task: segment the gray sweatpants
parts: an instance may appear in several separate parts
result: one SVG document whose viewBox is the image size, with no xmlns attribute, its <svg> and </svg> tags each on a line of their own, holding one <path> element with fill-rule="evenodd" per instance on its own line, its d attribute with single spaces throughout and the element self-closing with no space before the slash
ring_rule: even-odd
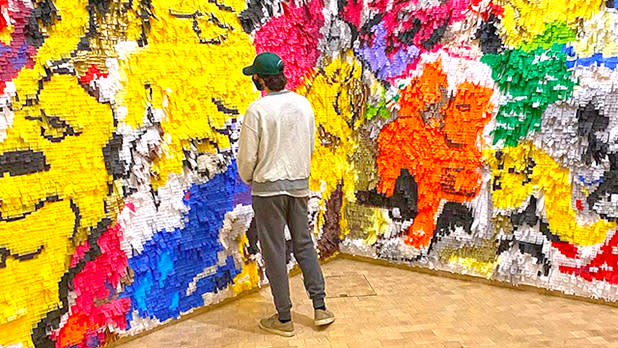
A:
<svg viewBox="0 0 618 348">
<path fill-rule="evenodd" d="M 286 246 L 284 228 L 286 223 L 291 233 L 294 256 L 300 267 L 303 274 L 304 286 L 313 302 L 314 308 L 324 306 L 324 299 L 325 295 L 323 275 L 317 258 L 308 224 L 307 204 L 308 198 L 298 198 L 285 195 L 266 197 L 252 196 L 252 203 L 256 224 L 257 232 L 265 264 L 266 275 L 269 280 L 271 290 L 280 321 L 291 319 L 291 306 L 286 260 Z"/>
</svg>

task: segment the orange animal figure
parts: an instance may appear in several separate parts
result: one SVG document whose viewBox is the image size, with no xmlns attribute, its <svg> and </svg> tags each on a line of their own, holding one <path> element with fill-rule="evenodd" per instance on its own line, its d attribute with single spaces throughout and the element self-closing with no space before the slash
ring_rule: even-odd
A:
<svg viewBox="0 0 618 348">
<path fill-rule="evenodd" d="M 408 231 L 407 244 L 420 248 L 428 246 L 433 236 L 436 216 L 438 212 L 441 200 L 460 202 L 469 201 L 477 195 L 481 185 L 482 154 L 476 144 L 479 134 L 491 117 L 492 106 L 490 102 L 493 90 L 470 82 L 458 84 L 456 93 L 449 95 L 447 77 L 442 68 L 442 64 L 439 60 L 425 66 L 422 76 L 413 81 L 402 91 L 399 117 L 381 130 L 378 140 L 378 154 L 377 164 L 380 181 L 378 185 L 378 192 L 390 197 L 394 192 L 396 180 L 402 170 L 407 168 L 414 177 L 418 187 L 418 213 Z"/>
</svg>

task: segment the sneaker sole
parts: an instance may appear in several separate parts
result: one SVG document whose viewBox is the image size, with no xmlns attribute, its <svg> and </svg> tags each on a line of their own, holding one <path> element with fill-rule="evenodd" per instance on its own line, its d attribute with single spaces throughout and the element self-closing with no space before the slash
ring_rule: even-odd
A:
<svg viewBox="0 0 618 348">
<path fill-rule="evenodd" d="M 285 337 L 291 337 L 295 336 L 295 331 L 290 331 L 292 332 L 280 330 L 263 326 L 262 323 L 259 323 L 259 327 L 263 330 L 267 332 Z"/>
<path fill-rule="evenodd" d="M 323 326 L 328 325 L 334 322 L 335 321 L 335 317 L 330 317 L 332 318 L 327 318 L 319 320 L 314 320 L 314 324 L 317 326 Z"/>
</svg>

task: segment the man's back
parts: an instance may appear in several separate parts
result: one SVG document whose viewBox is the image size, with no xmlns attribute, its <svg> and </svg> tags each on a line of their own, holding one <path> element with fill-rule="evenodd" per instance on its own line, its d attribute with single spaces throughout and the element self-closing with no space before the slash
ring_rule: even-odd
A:
<svg viewBox="0 0 618 348">
<path fill-rule="evenodd" d="M 272 92 L 252 103 L 247 110 L 243 122 L 243 133 L 240 140 L 238 159 L 239 172 L 243 180 L 252 184 L 254 194 L 307 189 L 307 180 L 310 174 L 310 164 L 314 143 L 314 115 L 309 101 L 304 97 L 290 91 L 283 90 L 278 92 Z"/>
<path fill-rule="evenodd" d="M 240 176 L 244 182 L 251 185 L 254 217 L 259 243 L 277 314 L 259 321 L 259 327 L 266 331 L 288 337 L 295 335 L 291 314 L 292 305 L 289 292 L 287 261 L 288 250 L 284 230 L 287 225 L 292 240 L 294 256 L 303 273 L 305 287 L 313 303 L 314 311 L 314 325 L 319 326 L 330 325 L 335 319 L 334 313 L 326 309 L 324 280 L 314 247 L 312 232 L 309 227 L 307 206 L 309 194 L 310 161 L 313 150 L 315 129 L 313 112 L 309 101 L 304 97 L 284 89 L 287 82 L 283 70 L 284 64 L 279 56 L 271 52 L 264 52 L 256 56 L 252 65 L 243 68 L 243 74 L 251 76 L 256 89 L 266 91 L 267 95 L 252 103 L 245 114 L 240 137 L 237 161 Z"/>
</svg>

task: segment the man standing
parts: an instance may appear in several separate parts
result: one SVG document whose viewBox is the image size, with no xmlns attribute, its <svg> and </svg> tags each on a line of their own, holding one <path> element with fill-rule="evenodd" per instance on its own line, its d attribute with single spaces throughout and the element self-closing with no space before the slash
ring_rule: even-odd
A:
<svg viewBox="0 0 618 348">
<path fill-rule="evenodd" d="M 326 309 L 324 299 L 325 295 L 323 275 L 317 258 L 308 224 L 307 204 L 309 193 L 308 185 L 311 157 L 314 145 L 314 115 L 309 101 L 304 97 L 285 89 L 286 79 L 283 73 L 284 65 L 280 57 L 273 53 L 266 52 L 258 55 L 252 65 L 244 68 L 242 73 L 251 77 L 258 90 L 265 91 L 265 96 L 253 102 L 246 111 L 241 131 L 237 161 L 239 173 L 243 181 L 252 186 L 252 202 L 258 236 L 274 301 L 278 314 L 260 321 L 259 327 L 269 332 L 289 337 L 295 334 L 291 314 L 291 306 L 286 260 L 286 247 L 284 229 L 286 224 L 291 232 L 294 255 L 303 273 L 305 288 L 313 302 L 314 310 L 314 322 L 316 326 L 328 325 L 335 320 L 333 313 Z"/>
</svg>

